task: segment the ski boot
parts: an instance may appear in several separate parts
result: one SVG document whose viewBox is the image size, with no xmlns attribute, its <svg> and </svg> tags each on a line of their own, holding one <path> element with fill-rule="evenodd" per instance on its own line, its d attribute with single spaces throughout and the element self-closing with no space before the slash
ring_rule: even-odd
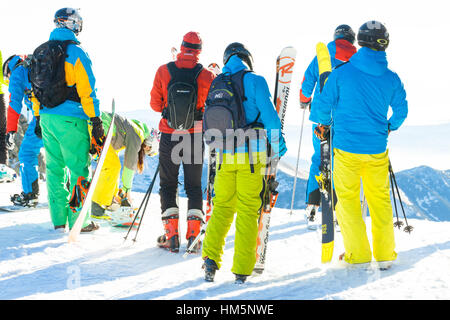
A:
<svg viewBox="0 0 450 320">
<path fill-rule="evenodd" d="M 205 281 L 212 282 L 214 281 L 214 279 L 216 271 L 217 270 L 219 269 L 216 263 L 212 260 L 207 257 L 204 259 L 204 263 L 202 267 L 205 271 Z"/>
<path fill-rule="evenodd" d="M 164 248 L 170 251 L 175 253 L 179 252 L 180 241 L 179 238 L 178 227 L 179 219 L 178 208 L 174 207 L 175 208 L 170 208 L 165 211 L 162 216 L 162 221 L 164 226 L 165 234 L 158 237 L 157 240 L 157 244 L 160 248 Z"/>
<path fill-rule="evenodd" d="M 81 233 L 88 233 L 99 229 L 99 225 L 92 221 L 90 224 L 80 230 Z"/>
<path fill-rule="evenodd" d="M 318 210 L 319 206 L 310 204 L 308 204 L 306 209 L 305 212 L 307 223 L 307 228 L 311 230 L 315 230 L 317 229 L 316 218 L 316 214 Z"/>
<path fill-rule="evenodd" d="M 191 209 L 188 211 L 187 220 L 187 229 L 186 238 L 188 242 L 187 248 L 190 248 L 197 236 L 200 232 L 201 227 L 203 223 L 203 213 L 201 210 L 195 209 Z M 200 251 L 201 247 L 201 241 L 198 241 L 196 244 L 189 253 L 197 253 Z"/>
<path fill-rule="evenodd" d="M 235 284 L 241 284 L 245 283 L 246 279 L 247 279 L 247 275 L 235 274 Z"/>
<path fill-rule="evenodd" d="M 21 194 L 15 194 L 10 198 L 12 203 L 15 205 L 19 206 L 28 207 L 36 207 L 39 201 L 38 198 L 38 194 L 32 193 L 26 193 L 22 192 Z"/>
<path fill-rule="evenodd" d="M 105 209 L 100 205 L 93 201 L 91 203 L 91 218 L 102 220 L 111 220 L 111 217 L 105 213 Z"/>
</svg>

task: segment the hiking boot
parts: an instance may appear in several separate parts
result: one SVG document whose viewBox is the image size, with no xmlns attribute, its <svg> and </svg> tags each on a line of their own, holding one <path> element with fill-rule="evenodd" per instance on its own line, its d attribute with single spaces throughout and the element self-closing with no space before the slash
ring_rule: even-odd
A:
<svg viewBox="0 0 450 320">
<path fill-rule="evenodd" d="M 30 193 L 26 193 L 22 192 L 21 194 L 15 194 L 10 198 L 13 204 L 18 206 L 29 207 L 36 207 L 39 201 L 38 196 L 38 194 Z"/>
<path fill-rule="evenodd" d="M 157 240 L 157 244 L 160 248 L 164 248 L 172 252 L 179 252 L 180 241 L 179 236 L 178 229 L 179 217 L 178 212 L 178 208 L 169 208 L 164 212 L 162 216 L 162 220 L 164 227 L 165 234 L 158 237 Z"/>
<path fill-rule="evenodd" d="M 90 224 L 80 230 L 81 233 L 86 233 L 94 231 L 99 229 L 99 225 L 92 221 Z"/>
<path fill-rule="evenodd" d="M 237 284 L 241 284 L 245 283 L 246 279 L 247 279 L 247 275 L 235 274 L 235 283 Z"/>
<path fill-rule="evenodd" d="M 111 220 L 111 217 L 105 213 L 105 209 L 100 205 L 93 201 L 91 203 L 91 217 L 95 219 L 104 220 Z"/>
<path fill-rule="evenodd" d="M 202 267 L 205 271 L 205 281 L 212 282 L 214 281 L 214 279 L 216 271 L 217 270 L 219 269 L 217 265 L 213 260 L 206 257 L 204 261 L 204 263 Z"/>
</svg>

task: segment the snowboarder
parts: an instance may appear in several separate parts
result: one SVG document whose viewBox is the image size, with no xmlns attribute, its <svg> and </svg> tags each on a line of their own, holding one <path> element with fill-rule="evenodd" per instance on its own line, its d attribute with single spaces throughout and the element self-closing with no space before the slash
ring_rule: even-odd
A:
<svg viewBox="0 0 450 320">
<path fill-rule="evenodd" d="M 165 233 L 157 239 L 158 247 L 166 248 L 172 252 L 179 252 L 180 241 L 178 229 L 179 211 L 177 200 L 179 167 L 183 162 L 184 184 L 188 199 L 187 228 L 186 238 L 189 245 L 199 233 L 204 219 L 201 178 L 202 174 L 204 149 L 202 131 L 202 121 L 205 100 L 211 83 L 215 77 L 213 73 L 198 63 L 202 47 L 202 41 L 198 32 L 188 32 L 184 37 L 176 61 L 160 66 L 156 73 L 151 93 L 150 105 L 154 111 L 162 113 L 162 118 L 159 124 L 161 135 L 159 150 L 160 174 L 160 193 L 162 217 Z M 180 148 L 177 153 L 173 158 L 172 153 Z"/>
<path fill-rule="evenodd" d="M 144 168 L 145 155 L 154 156 L 158 153 L 158 133 L 156 129 L 150 130 L 146 124 L 137 120 L 132 120 L 116 114 L 114 120 L 113 137 L 105 159 L 97 185 L 92 199 L 91 216 L 98 219 L 111 219 L 105 212 L 105 208 L 111 211 L 117 211 L 119 206 L 132 207 L 131 192 L 133 180 L 135 172 L 142 173 Z M 111 124 L 111 113 L 102 112 L 101 115 L 104 131 L 107 132 Z M 118 182 L 122 167 L 119 157 L 119 152 L 124 150 L 124 163 L 122 173 L 122 186 L 119 190 Z"/>
<path fill-rule="evenodd" d="M 302 109 L 309 108 L 310 112 L 309 120 L 313 122 L 312 128 L 314 133 L 318 121 L 314 106 L 315 104 L 313 98 L 320 96 L 319 84 L 319 71 L 317 57 L 314 58 L 305 72 L 300 91 L 300 105 Z M 313 223 L 315 219 L 315 215 L 320 204 L 321 197 L 318 183 L 315 177 L 320 175 L 320 140 L 313 134 L 312 136 L 314 151 L 311 161 L 306 193 L 306 205 L 307 203 L 306 213 L 308 221 Z M 334 40 L 328 43 L 327 47 L 330 53 L 332 68 L 334 68 L 349 60 L 352 55 L 357 51 L 353 44 L 355 40 L 355 34 L 350 26 L 344 24 L 338 26 L 334 32 Z"/>
<path fill-rule="evenodd" d="M 43 146 L 42 137 L 39 124 L 37 126 L 38 118 L 33 116 L 28 126 L 21 144 L 18 156 L 20 164 L 20 173 L 22 185 L 22 193 L 13 195 L 11 199 L 14 205 L 34 207 L 38 204 L 39 186 L 38 157 Z M 5 61 L 3 68 L 5 77 L 9 80 L 9 86 L 10 100 L 7 114 L 6 145 L 9 150 L 14 149 L 15 144 L 14 139 L 17 132 L 19 119 L 24 103 L 32 115 L 31 88 L 31 84 L 29 81 L 29 69 L 27 63 L 27 56 L 13 55 Z"/>
<path fill-rule="evenodd" d="M 37 48 L 33 55 L 33 59 L 51 59 L 52 55 L 43 55 L 52 44 L 66 45 L 66 55 L 63 61 L 65 73 L 66 87 L 62 88 L 56 84 L 50 83 L 41 93 L 35 90 L 34 82 L 43 79 L 37 75 L 29 77 L 33 87 L 33 93 L 37 99 L 33 99 L 33 107 L 35 114 L 41 116 L 38 122 L 42 129 L 42 135 L 46 156 L 46 163 L 48 198 L 51 219 L 55 229 L 64 229 L 67 222 L 70 230 L 78 216 L 69 209 L 69 191 L 66 185 L 65 167 L 70 172 L 70 187 L 74 188 L 79 177 L 88 177 L 91 160 L 89 152 L 91 145 L 102 146 L 105 136 L 100 116 L 99 101 L 96 96 L 95 78 L 92 69 L 92 64 L 88 55 L 79 45 L 77 38 L 82 29 L 83 21 L 77 9 L 69 8 L 62 8 L 55 13 L 54 21 L 56 28 L 51 32 L 50 40 Z M 90 220 L 90 215 L 86 215 L 81 232 L 92 232 L 100 227 Z M 33 63 L 40 63 L 38 61 L 33 61 L 30 73 L 46 71 L 45 64 L 33 71 Z M 88 120 L 92 122 L 92 141 L 88 129 Z M 54 98 L 60 98 L 60 102 L 54 102 Z M 57 70 L 56 66 L 52 67 Z"/>
<path fill-rule="evenodd" d="M 262 205 L 261 195 L 264 187 L 264 178 L 267 153 L 265 136 L 257 138 L 242 145 L 215 151 L 218 155 L 217 166 L 214 188 L 215 191 L 213 213 L 208 223 L 202 251 L 205 273 L 205 280 L 213 281 L 215 272 L 221 267 L 223 248 L 226 236 L 233 221 L 235 213 L 237 213 L 236 222 L 235 248 L 233 264 L 231 271 L 236 275 L 236 281 L 244 282 L 254 269 L 256 258 L 256 242 L 258 230 L 258 213 Z M 245 113 L 245 127 L 258 132 L 267 132 L 267 141 L 274 141 L 272 148 L 275 157 L 281 157 L 286 151 L 284 139 L 281 134 L 281 123 L 273 103 L 268 86 L 264 78 L 252 72 L 253 59 L 251 54 L 242 43 L 232 43 L 224 51 L 224 67 L 221 75 L 230 75 L 237 92 L 246 94 L 238 103 Z M 210 97 L 216 96 L 215 91 L 210 91 Z M 225 82 L 224 77 L 220 76 L 216 79 Z M 205 111 L 205 121 L 209 121 L 209 117 Z M 219 82 L 214 81 L 211 88 Z M 211 108 L 208 101 L 206 108 Z M 240 78 L 232 77 L 238 74 Z"/>
<path fill-rule="evenodd" d="M 345 252 L 341 257 L 345 262 L 352 264 L 371 263 L 372 253 L 361 212 L 360 197 L 361 179 L 372 219 L 373 255 L 377 262 L 390 263 L 396 258 L 393 224 L 393 215 L 389 190 L 389 163 L 387 141 L 389 132 L 397 130 L 407 117 L 408 109 L 405 90 L 399 76 L 389 69 L 385 51 L 389 44 L 389 35 L 384 25 L 376 21 L 369 21 L 360 27 L 357 38 L 360 49 L 350 58 L 349 62 L 331 73 L 321 94 L 314 101 L 314 110 L 320 131 L 327 131 L 326 127 L 332 125 L 334 156 L 334 167 L 333 178 L 338 200 L 336 212 L 344 242 Z M 388 118 L 389 105 L 393 114 Z"/>
<path fill-rule="evenodd" d="M 0 71 L 0 164 L 7 165 L 8 163 L 8 151 L 6 147 L 6 107 L 4 98 L 3 87 L 4 82 L 7 86 L 7 79 L 4 79 L 3 68 Z M 4 66 L 2 58 L 2 54 L 0 50 L 0 66 Z"/>
</svg>

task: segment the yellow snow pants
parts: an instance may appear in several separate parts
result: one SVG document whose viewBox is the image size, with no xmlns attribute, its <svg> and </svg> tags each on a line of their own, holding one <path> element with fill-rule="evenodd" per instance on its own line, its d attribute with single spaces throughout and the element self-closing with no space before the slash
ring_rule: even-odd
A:
<svg viewBox="0 0 450 320">
<path fill-rule="evenodd" d="M 117 194 L 118 190 L 121 167 L 121 163 L 118 154 L 120 150 L 115 150 L 111 145 L 107 152 L 107 153 L 95 191 L 93 195 L 92 201 L 102 206 L 107 206 L 111 205 L 114 196 Z"/>
<path fill-rule="evenodd" d="M 234 250 L 233 265 L 231 271 L 236 274 L 251 275 L 256 261 L 256 245 L 258 226 L 259 210 L 262 204 L 261 194 L 264 184 L 264 172 L 266 157 L 266 152 L 253 152 L 254 170 L 252 174 L 247 152 L 245 156 L 245 161 L 242 161 L 243 154 L 224 154 L 222 166 L 217 167 L 214 187 L 215 195 L 213 199 L 213 212 L 207 226 L 202 252 L 202 258 L 207 257 L 215 261 L 218 267 L 221 268 L 223 250 L 225 243 L 225 238 L 230 228 L 236 212 Z"/>
<path fill-rule="evenodd" d="M 366 226 L 363 220 L 360 199 L 360 184 L 362 179 L 364 193 L 368 203 L 372 226 L 373 255 L 376 261 L 391 261 L 396 259 L 393 220 L 393 214 L 389 189 L 389 164 L 388 151 L 380 154 L 353 154 L 334 148 L 334 163 L 333 178 L 338 200 L 336 207 L 336 214 L 343 238 L 345 250 L 345 261 L 352 264 L 365 263 L 372 261 L 372 254 L 366 230 Z"/>
</svg>

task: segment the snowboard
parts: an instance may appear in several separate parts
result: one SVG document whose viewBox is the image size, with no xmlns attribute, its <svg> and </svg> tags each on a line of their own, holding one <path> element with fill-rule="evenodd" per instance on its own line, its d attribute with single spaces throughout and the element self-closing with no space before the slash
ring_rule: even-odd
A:
<svg viewBox="0 0 450 320">
<path fill-rule="evenodd" d="M 4 206 L 0 206 L 0 211 L 11 212 L 15 212 L 30 211 L 44 209 L 48 209 L 48 203 L 46 202 L 44 203 L 39 203 L 35 206 L 37 207 L 26 207 L 18 205 L 12 205 Z"/>
<path fill-rule="evenodd" d="M 258 226 L 256 257 L 256 263 L 253 272 L 260 275 L 264 270 L 266 257 L 267 246 L 269 234 L 270 216 L 272 210 L 275 205 L 278 195 L 276 190 L 278 183 L 276 180 L 277 164 L 278 160 L 269 162 L 266 168 L 265 181 L 265 188 L 263 196 L 263 202 L 259 217 Z M 274 104 L 281 122 L 281 131 L 284 127 L 284 120 L 288 101 L 293 70 L 297 51 L 294 47 L 284 47 L 277 58 L 276 67 L 276 76 L 274 98 Z"/>
<path fill-rule="evenodd" d="M 113 129 L 114 125 L 110 125 L 106 137 L 101 154 L 96 167 L 85 199 L 76 221 L 69 233 L 68 240 L 69 243 L 72 243 L 76 241 L 80 233 L 84 221 L 89 209 L 91 205 L 91 200 L 97 184 L 101 171 L 104 162 L 110 145 L 113 133 Z M 115 114 L 115 102 L 113 98 L 112 105 L 112 113 L 111 124 L 114 124 Z"/>
<path fill-rule="evenodd" d="M 316 178 L 318 182 L 321 195 L 321 200 L 322 222 L 321 226 L 322 238 L 322 250 L 321 259 L 322 263 L 327 263 L 331 261 L 334 249 L 334 215 L 333 211 L 334 207 L 332 173 L 332 160 L 331 132 L 326 140 L 321 141 L 320 147 L 321 153 L 320 175 Z M 325 44 L 320 42 L 316 45 L 316 50 L 319 69 L 319 78 L 320 92 L 322 92 L 332 68 L 330 55 L 328 49 Z"/>
</svg>

